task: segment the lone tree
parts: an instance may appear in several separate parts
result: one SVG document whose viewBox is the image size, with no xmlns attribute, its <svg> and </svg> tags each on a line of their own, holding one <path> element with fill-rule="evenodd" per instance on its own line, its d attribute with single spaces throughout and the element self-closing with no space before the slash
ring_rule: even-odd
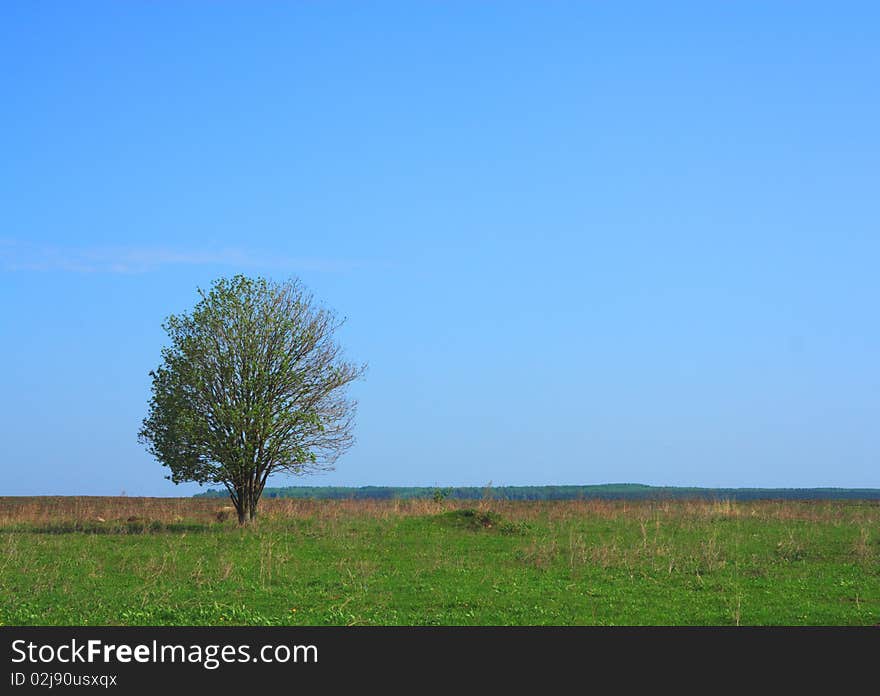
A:
<svg viewBox="0 0 880 696">
<path fill-rule="evenodd" d="M 260 496 L 270 475 L 281 471 L 296 474 L 332 469 L 335 461 L 353 442 L 352 427 L 356 403 L 346 397 L 346 386 L 363 374 L 366 366 L 345 362 L 333 333 L 343 322 L 318 305 L 297 279 L 281 283 L 238 276 L 216 280 L 208 291 L 199 290 L 200 300 L 190 314 L 171 315 L 163 325 L 172 343 L 162 351 L 162 364 L 152 373 L 152 398 L 138 438 L 171 472 L 170 481 L 224 484 L 243 525 L 255 517 Z"/>
</svg>

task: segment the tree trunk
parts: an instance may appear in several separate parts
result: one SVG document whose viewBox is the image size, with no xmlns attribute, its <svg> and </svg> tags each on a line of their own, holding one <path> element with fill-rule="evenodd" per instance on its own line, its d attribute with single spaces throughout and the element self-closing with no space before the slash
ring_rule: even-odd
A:
<svg viewBox="0 0 880 696">
<path fill-rule="evenodd" d="M 243 491 L 238 495 L 238 501 L 234 501 L 238 516 L 239 525 L 247 525 L 255 519 L 257 514 L 257 500 L 254 500 L 252 496 Z"/>
<path fill-rule="evenodd" d="M 238 519 L 239 525 L 246 525 L 249 521 L 250 517 L 249 512 L 245 503 L 238 506 Z"/>
</svg>

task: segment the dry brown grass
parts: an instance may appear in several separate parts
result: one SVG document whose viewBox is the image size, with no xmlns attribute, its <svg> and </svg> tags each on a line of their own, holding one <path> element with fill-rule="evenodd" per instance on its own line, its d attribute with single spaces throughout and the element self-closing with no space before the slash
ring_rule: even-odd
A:
<svg viewBox="0 0 880 696">
<path fill-rule="evenodd" d="M 452 510 L 479 507 L 490 508 L 508 520 L 528 522 L 538 520 L 553 522 L 584 518 L 610 520 L 632 520 L 640 525 L 644 541 L 666 521 L 673 520 L 684 523 L 726 519 L 747 519 L 866 524 L 877 519 L 880 509 L 878 501 L 861 503 L 857 509 L 830 501 L 751 501 L 747 502 L 688 500 L 632 501 L 610 500 L 536 501 L 493 501 L 367 500 L 264 499 L 260 505 L 260 517 L 272 519 L 306 519 L 333 522 L 364 516 L 379 519 L 431 515 Z M 223 499 L 67 496 L 45 497 L 0 497 L 0 527 L 21 524 L 140 522 L 163 522 L 234 523 L 235 515 L 230 513 L 229 501 Z"/>
<path fill-rule="evenodd" d="M 222 501 L 186 498 L 101 497 L 97 496 L 43 496 L 39 497 L 0 497 L 0 526 L 16 524 L 82 523 L 86 522 L 158 520 L 164 522 L 178 522 L 183 520 L 208 522 L 214 520 L 217 509 L 224 505 Z"/>
</svg>

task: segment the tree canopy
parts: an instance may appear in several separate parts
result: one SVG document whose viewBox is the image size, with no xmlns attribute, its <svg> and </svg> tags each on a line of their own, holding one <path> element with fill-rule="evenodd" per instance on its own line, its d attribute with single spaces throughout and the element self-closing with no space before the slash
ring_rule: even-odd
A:
<svg viewBox="0 0 880 696">
<path fill-rule="evenodd" d="M 356 403 L 348 397 L 346 386 L 362 376 L 367 366 L 346 362 L 334 334 L 342 323 L 333 312 L 318 305 L 297 278 L 279 283 L 240 275 L 216 280 L 208 291 L 198 290 L 200 299 L 191 312 L 169 317 L 163 325 L 171 344 L 162 350 L 162 364 L 152 372 L 152 395 L 139 437 L 153 455 L 172 471 L 167 477 L 175 482 L 223 483 L 243 524 L 253 518 L 269 475 L 281 472 L 296 474 L 329 469 L 353 443 L 352 432 Z"/>
</svg>

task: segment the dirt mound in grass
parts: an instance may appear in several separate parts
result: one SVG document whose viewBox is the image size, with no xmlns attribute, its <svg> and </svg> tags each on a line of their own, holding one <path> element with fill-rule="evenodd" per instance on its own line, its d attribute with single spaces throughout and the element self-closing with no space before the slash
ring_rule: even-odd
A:
<svg viewBox="0 0 880 696">
<path fill-rule="evenodd" d="M 513 534 L 521 535 L 526 533 L 530 527 L 524 522 L 513 522 L 505 520 L 500 514 L 490 510 L 483 511 L 470 508 L 445 512 L 437 516 L 441 523 L 451 527 L 473 531 L 495 531 L 499 533 L 508 535 Z"/>
</svg>

